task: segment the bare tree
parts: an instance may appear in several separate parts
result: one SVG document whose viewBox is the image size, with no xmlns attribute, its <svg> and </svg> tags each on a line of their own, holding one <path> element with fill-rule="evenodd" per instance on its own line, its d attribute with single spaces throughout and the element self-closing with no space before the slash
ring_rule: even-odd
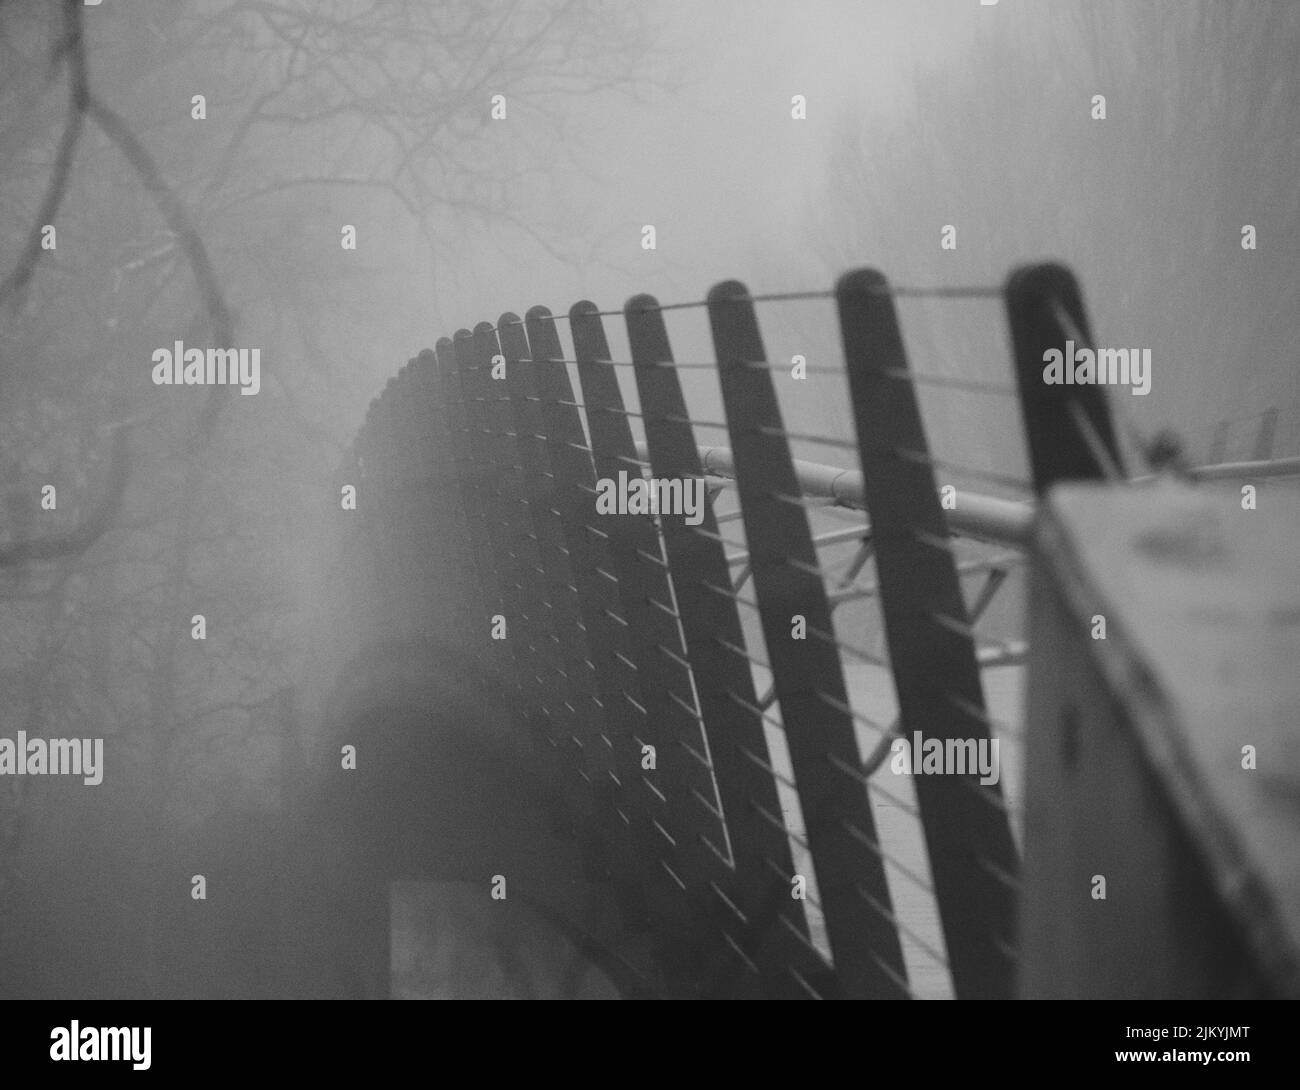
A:
<svg viewBox="0 0 1300 1090">
<path fill-rule="evenodd" d="M 302 207 L 325 208 L 335 192 L 381 194 L 403 212 L 433 261 L 446 255 L 469 220 L 508 224 L 538 247 L 569 259 L 563 234 L 520 210 L 522 187 L 569 156 L 564 104 L 580 95 L 635 91 L 645 22 L 599 0 L 498 4 L 347 1 L 306 6 L 279 0 L 85 6 L 65 0 L 57 9 L 0 5 L 0 70 L 0 101 L 17 121 L 0 130 L 0 200 L 21 233 L 0 239 L 0 437 L 0 456 L 25 480 L 35 465 L 79 479 L 77 498 L 41 522 L 48 530 L 0 525 L 0 566 L 13 576 L 0 590 L 0 666 L 23 693 L 11 712 L 30 727 L 95 720 L 114 726 L 117 751 L 137 754 L 133 785 L 112 804 L 138 808 L 143 849 L 132 848 L 137 886 L 115 912 L 143 915 L 144 984 L 155 993 L 166 986 L 159 907 L 177 895 L 164 866 L 174 820 L 219 790 L 220 767 L 240 767 L 278 737 L 276 695 L 295 679 L 295 599 L 278 572 L 315 509 L 368 376 L 329 356 L 338 312 L 351 308 L 356 346 L 383 330 L 392 315 L 358 308 L 353 273 L 329 273 L 289 228 Z M 266 363 L 269 402 L 219 387 L 140 407 L 149 347 L 177 339 L 193 346 L 275 341 L 289 349 Z M 49 809 L 32 799 L 0 848 L 12 874 L 5 899 L 41 897 L 42 849 L 61 843 Z M 206 612 L 221 622 L 201 656 L 188 632 L 191 612 Z M 497 93 L 523 125 L 491 127 L 490 114 Z M 56 256 L 42 246 L 47 223 L 60 231 Z M 196 94 L 203 94 L 210 116 L 198 122 Z"/>
</svg>

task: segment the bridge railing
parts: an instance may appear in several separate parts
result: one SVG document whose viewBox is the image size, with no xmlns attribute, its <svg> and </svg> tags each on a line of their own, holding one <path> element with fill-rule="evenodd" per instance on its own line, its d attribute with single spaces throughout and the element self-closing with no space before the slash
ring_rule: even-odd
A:
<svg viewBox="0 0 1300 1090">
<path fill-rule="evenodd" d="M 996 667 L 1013 676 L 1028 654 L 1023 640 L 981 636 L 980 620 L 1025 562 L 1037 501 L 1005 499 L 1012 476 L 943 462 L 930 453 L 916 387 L 963 383 L 911 371 L 894 305 L 900 295 L 983 296 L 1005 305 L 1036 497 L 1062 482 L 1121 478 L 1121 457 L 1104 395 L 1097 385 L 1048 386 L 1041 379 L 1045 352 L 1092 343 L 1077 285 L 1059 265 L 1019 270 L 1002 289 L 897 289 L 872 270 L 846 275 L 832 294 L 838 315 L 855 438 L 831 442 L 856 458 L 836 467 L 794 458 L 755 307 L 767 299 L 728 281 L 699 304 L 707 309 L 729 445 L 701 445 L 678 371 L 658 301 L 637 295 L 621 312 L 631 359 L 612 358 L 600 310 L 586 302 L 557 317 L 541 306 L 460 332 L 410 362 L 372 406 L 349 469 L 382 516 L 379 599 L 390 617 L 410 616 L 471 647 L 487 675 L 505 679 L 515 736 L 530 738 L 594 879 L 616 891 L 626 956 L 639 958 L 660 995 L 747 997 L 1009 997 L 1016 993 L 1022 826 L 1018 800 L 996 768 L 1000 745 L 1019 761 L 1018 680 L 991 690 L 983 673 Z M 671 510 L 649 510 L 627 501 L 642 481 L 661 482 Z M 983 476 L 995 491 L 956 489 L 947 480 Z M 628 410 L 620 374 L 632 376 L 639 411 Z M 697 486 L 710 497 L 699 510 L 685 502 Z M 435 595 L 412 610 L 410 593 Z"/>
</svg>

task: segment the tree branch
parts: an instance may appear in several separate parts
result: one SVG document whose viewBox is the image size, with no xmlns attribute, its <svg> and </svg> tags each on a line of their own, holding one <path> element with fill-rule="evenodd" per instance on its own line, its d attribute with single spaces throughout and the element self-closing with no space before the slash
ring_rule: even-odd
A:
<svg viewBox="0 0 1300 1090">
<path fill-rule="evenodd" d="M 69 59 L 69 79 L 70 91 L 69 114 L 56 155 L 53 171 L 31 232 L 14 269 L 0 284 L 0 304 L 17 295 L 31 280 L 40 256 L 44 227 L 53 221 L 64 199 L 70 178 L 72 165 L 82 129 L 88 96 L 88 81 L 84 45 L 81 29 L 81 5 L 78 0 L 64 0 L 65 33 L 55 52 L 55 63 L 65 56 Z"/>
<path fill-rule="evenodd" d="M 27 561 L 44 561 L 82 554 L 111 527 L 123 497 L 129 475 L 130 457 L 129 442 L 132 423 L 117 427 L 104 494 L 97 508 L 79 526 L 64 534 L 13 542 L 0 547 L 0 567 L 12 566 Z"/>
</svg>

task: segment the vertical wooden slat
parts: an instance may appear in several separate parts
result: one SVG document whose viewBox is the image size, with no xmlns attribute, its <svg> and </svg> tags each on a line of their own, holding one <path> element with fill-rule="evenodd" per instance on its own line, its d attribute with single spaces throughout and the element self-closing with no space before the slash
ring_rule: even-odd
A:
<svg viewBox="0 0 1300 1090">
<path fill-rule="evenodd" d="M 981 684 L 971 635 L 913 385 L 904 376 L 908 365 L 887 280 L 871 269 L 846 274 L 837 285 L 838 307 L 878 572 L 881 602 L 905 742 L 919 732 L 925 740 L 971 739 L 980 747 L 990 743 Z M 926 775 L 914 768 L 914 780 L 955 991 L 957 998 L 1010 998 L 1013 980 L 1012 940 L 1017 859 L 999 785 L 979 786 L 977 775 Z"/>
<path fill-rule="evenodd" d="M 465 622 L 466 638 L 471 645 L 480 648 L 487 673 L 502 679 L 511 688 L 513 705 L 518 711 L 514 724 L 532 743 L 544 745 L 549 754 L 552 748 L 543 741 L 543 731 L 524 696 L 525 684 L 523 649 L 521 641 L 491 639 L 491 617 L 508 613 L 503 595 L 504 575 L 498 568 L 494 539 L 488 520 L 487 499 L 493 485 L 490 469 L 475 459 L 476 445 L 471 431 L 474 426 L 459 375 L 455 346 L 450 338 L 440 338 L 436 345 L 435 357 L 440 386 L 438 401 L 439 414 L 449 439 L 449 452 L 465 518 L 467 541 L 478 582 L 479 595 Z"/>
<path fill-rule="evenodd" d="M 540 656 L 552 675 L 558 676 L 553 689 L 552 717 L 564 724 L 568 743 L 576 749 L 576 770 L 587 783 L 596 807 L 582 831 L 584 844 L 593 853 L 589 861 L 600 874 L 608 868 L 611 822 L 618 820 L 612 796 L 610 749 L 603 705 L 597 694 L 591 652 L 581 619 L 579 595 L 557 503 L 560 484 L 550 460 L 538 404 L 535 377 L 522 320 L 510 312 L 499 317 L 495 341 L 503 361 L 504 379 L 490 376 L 479 384 L 489 398 L 495 393 L 499 410 L 493 433 L 503 464 L 510 464 L 524 537 L 516 542 L 535 560 L 530 591 L 544 621 Z"/>
<path fill-rule="evenodd" d="M 1044 382 L 1045 354 L 1048 350 L 1068 351 L 1067 340 L 1077 347 L 1094 347 L 1078 284 L 1069 269 L 1053 263 L 1021 267 L 1010 275 L 1004 290 L 1014 352 L 1019 393 L 1036 491 L 1041 495 L 1057 481 L 1099 479 L 1106 475 L 1107 461 L 1115 468 L 1121 466 L 1104 386 L 1051 384 Z"/>
<path fill-rule="evenodd" d="M 723 974 L 731 975 L 722 927 L 712 923 L 720 907 L 711 887 L 728 882 L 727 841 L 708 764 L 707 747 L 700 730 L 691 675 L 673 605 L 673 592 L 653 517 L 618 513 L 595 514 L 594 499 L 587 508 L 592 530 L 604 544 L 606 570 L 616 578 L 616 609 L 636 676 L 636 698 L 642 709 L 634 738 L 629 797 L 647 855 L 646 886 L 649 925 L 654 929 L 662 970 L 674 990 L 713 995 Z M 642 475 L 614 368 L 595 305 L 583 302 L 570 310 L 571 324 L 591 446 L 594 476 L 614 482 L 622 471 L 634 479 Z M 655 768 L 642 768 L 643 746 L 653 747 Z"/>
<path fill-rule="evenodd" d="M 698 819 L 678 826 L 664 811 L 666 783 L 661 763 L 652 772 L 643 768 L 643 746 L 650 745 L 665 764 L 678 755 L 662 746 L 661 736 L 666 697 L 646 685 L 645 659 L 637 659 L 633 632 L 639 632 L 646 618 L 625 613 L 607 543 L 628 516 L 595 514 L 596 476 L 553 318 L 543 306 L 528 311 L 525 327 L 529 348 L 529 371 L 536 394 L 539 434 L 544 438 L 553 484 L 551 499 L 562 530 L 605 721 L 603 741 L 609 748 L 608 784 L 613 850 L 611 865 L 620 893 L 620 906 L 629 926 L 642 929 L 654 922 L 665 932 L 670 921 L 678 928 L 689 924 L 680 890 L 670 889 L 671 880 L 661 860 L 676 874 L 684 868 L 677 860 L 678 850 L 660 830 L 708 835 L 721 842 L 716 820 L 711 829 L 701 819 L 709 813 L 688 797 L 682 801 L 681 817 Z M 702 846 L 690 839 L 684 848 L 700 852 Z"/>
<path fill-rule="evenodd" d="M 730 595 L 730 573 L 711 507 L 706 503 L 703 524 L 689 527 L 681 514 L 660 515 L 664 545 L 713 768 L 730 841 L 734 878 L 724 893 L 741 917 L 730 921 L 730 939 L 743 953 L 739 969 L 760 974 L 764 994 L 837 996 L 839 991 L 833 974 L 811 946 L 803 913 L 792 895 L 793 863 L 749 664 L 738 653 L 746 646 L 735 602 Z M 643 294 L 628 301 L 625 313 L 653 476 L 660 479 L 698 479 L 702 469 L 658 303 Z"/>
<path fill-rule="evenodd" d="M 546 620 L 536 543 L 521 492 L 519 468 L 510 451 L 510 406 L 504 390 L 493 389 L 489 368 L 498 345 L 491 324 L 479 323 L 473 334 L 461 330 L 454 341 L 457 369 L 469 421 L 470 456 L 481 481 L 487 528 L 501 584 L 503 613 L 507 621 L 507 637 L 520 661 L 524 705 L 530 712 L 534 729 L 543 744 L 553 750 L 557 788 L 575 814 L 591 815 L 590 792 L 574 785 L 581 770 L 581 753 L 572 743 L 572 720 L 562 707 L 561 679 L 550 651 L 554 645 Z"/>
<path fill-rule="evenodd" d="M 861 779 L 861 764 L 826 593 L 806 513 L 797 501 L 800 494 L 771 375 L 764 363 L 766 356 L 745 285 L 732 281 L 715 286 L 708 295 L 709 313 L 756 596 L 838 981 L 847 997 L 900 998 L 910 995 L 870 802 Z M 797 640 L 791 635 L 796 615 L 803 618 L 807 633 Z"/>
</svg>

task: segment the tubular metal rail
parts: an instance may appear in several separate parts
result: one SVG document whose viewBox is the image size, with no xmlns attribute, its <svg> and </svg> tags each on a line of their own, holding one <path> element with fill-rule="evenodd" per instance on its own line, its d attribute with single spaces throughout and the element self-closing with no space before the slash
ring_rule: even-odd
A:
<svg viewBox="0 0 1300 1090">
<path fill-rule="evenodd" d="M 1117 476 L 1122 462 L 1102 389 L 1043 384 L 1045 351 L 1092 341 L 1076 283 L 1059 265 L 1019 269 L 1002 289 L 936 289 L 928 295 L 1000 298 L 1007 309 L 1033 477 L 1025 502 L 967 490 L 943 502 L 893 304 L 903 294 L 873 270 L 846 274 L 835 290 L 859 462 L 846 468 L 793 459 L 756 315 L 757 297 L 735 282 L 718 285 L 700 305 L 707 307 L 730 446 L 698 444 L 660 304 L 637 295 L 622 310 L 631 360 L 612 360 L 599 309 L 580 302 L 561 320 L 541 306 L 460 332 L 410 361 L 374 404 L 337 481 L 358 486 L 349 557 L 366 569 L 371 632 L 434 636 L 466 646 L 508 699 L 510 733 L 533 744 L 538 774 L 568 816 L 594 881 L 615 891 L 619 956 L 638 960 L 653 995 L 748 997 L 1011 997 L 1016 976 L 1020 817 L 1015 790 L 975 767 L 975 754 L 1018 751 L 1016 672 L 992 687 L 980 671 L 1024 663 L 1024 641 L 981 635 L 979 624 L 1024 558 L 1039 498 L 1056 482 Z M 620 476 L 705 483 L 711 498 L 695 522 L 686 511 L 597 513 L 598 484 Z M 898 764 L 928 742 L 972 762 L 941 776 Z M 1203 478 L 1297 472 L 1293 460 L 1194 470 Z M 640 412 L 627 410 L 617 370 L 632 369 Z M 572 353 L 564 353 L 556 323 L 567 319 Z"/>
<path fill-rule="evenodd" d="M 946 514 L 945 520 L 951 533 L 993 543 L 1015 547 L 1027 544 L 1033 523 L 1034 508 L 1032 503 L 1014 501 L 970 491 L 963 491 L 961 506 Z M 861 472 L 794 458 L 792 465 L 801 494 L 808 497 L 825 498 L 844 508 L 864 511 L 866 507 L 863 476 Z M 704 472 L 724 480 L 734 480 L 736 475 L 735 457 L 729 447 L 703 446 L 697 451 Z M 639 441 L 636 445 L 638 457 L 644 460 L 648 457 L 646 444 Z M 1205 467 L 1201 472 L 1206 473 L 1221 467 Z M 1263 463 L 1272 469 L 1275 463 Z M 1234 472 L 1223 476 L 1242 475 Z"/>
</svg>

